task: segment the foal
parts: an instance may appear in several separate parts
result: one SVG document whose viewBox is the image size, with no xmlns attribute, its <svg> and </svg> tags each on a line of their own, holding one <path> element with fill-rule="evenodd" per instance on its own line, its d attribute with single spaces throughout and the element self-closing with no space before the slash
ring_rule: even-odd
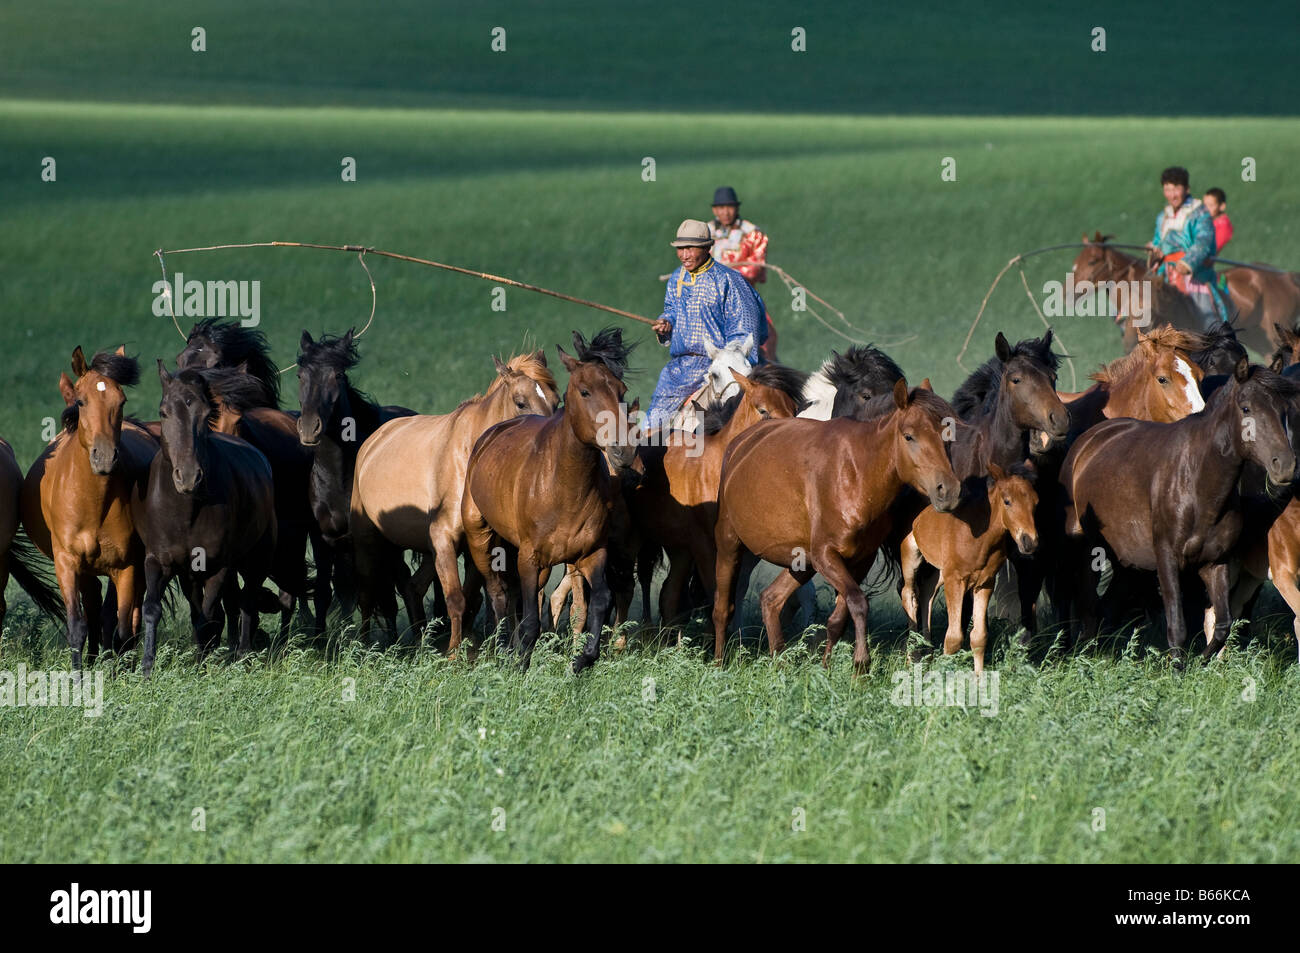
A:
<svg viewBox="0 0 1300 953">
<path fill-rule="evenodd" d="M 987 611 L 997 572 L 1006 561 L 1011 540 L 1022 555 L 1031 555 L 1038 545 L 1033 513 L 1038 500 L 1032 484 L 1033 472 L 1022 466 L 1008 472 L 990 463 L 986 492 L 964 501 L 956 510 L 943 514 L 928 506 L 916 519 L 900 550 L 903 578 L 902 602 L 914 630 L 920 629 L 930 639 L 932 603 L 939 584 L 944 588 L 948 612 L 948 627 L 944 642 L 945 655 L 959 651 L 965 634 L 964 597 L 972 592 L 972 628 L 970 638 L 976 675 L 983 671 L 987 632 Z"/>
<path fill-rule="evenodd" d="M 262 583 L 270 572 L 277 537 L 271 466 L 260 452 L 239 438 L 211 431 L 216 404 L 202 376 L 194 370 L 171 375 L 160 361 L 162 444 L 150 467 L 147 488 L 138 490 L 131 507 L 145 545 L 145 574 L 143 673 L 147 678 L 154 664 L 162 594 L 173 575 L 179 575 L 188 601 L 200 658 L 213 649 L 222 627 L 221 597 L 239 598 L 239 655 L 249 651 Z M 236 573 L 244 577 L 241 591 Z"/>
</svg>

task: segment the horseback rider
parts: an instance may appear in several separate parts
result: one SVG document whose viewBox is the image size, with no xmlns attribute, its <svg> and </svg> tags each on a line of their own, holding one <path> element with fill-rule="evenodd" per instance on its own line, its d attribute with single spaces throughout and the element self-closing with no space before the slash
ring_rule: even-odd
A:
<svg viewBox="0 0 1300 953">
<path fill-rule="evenodd" d="M 1168 167 L 1161 173 L 1161 183 L 1167 206 L 1157 216 L 1153 239 L 1148 245 L 1159 263 L 1157 270 L 1165 280 L 1190 298 L 1202 315 L 1205 330 L 1212 330 L 1219 320 L 1226 320 L 1227 309 L 1220 297 L 1213 265 L 1216 248 L 1216 234 L 1214 222 L 1201 200 L 1192 198 L 1189 193 L 1189 173 L 1184 167 Z"/>
<path fill-rule="evenodd" d="M 740 201 L 733 187 L 720 187 L 715 190 L 712 205 L 713 219 L 710 226 L 714 241 L 712 253 L 716 260 L 739 272 L 753 287 L 766 281 L 765 263 L 769 237 L 750 221 L 740 218 L 738 212 Z M 776 362 L 777 335 L 769 315 L 765 312 L 766 337 L 759 349 L 764 361 Z"/>
<path fill-rule="evenodd" d="M 667 422 L 703 384 L 711 361 L 706 354 L 706 344 L 721 348 L 730 342 L 743 341 L 748 334 L 761 345 L 766 336 L 763 324 L 765 310 L 761 298 L 740 273 L 716 261 L 711 254 L 714 239 L 709 224 L 688 218 L 681 223 L 672 243 L 681 264 L 668 278 L 664 310 L 653 327 L 661 343 L 670 346 L 670 359 L 662 371 L 652 397 L 646 423 L 647 432 Z M 748 358 L 752 365 L 759 362 L 758 346 L 751 347 Z"/>
</svg>

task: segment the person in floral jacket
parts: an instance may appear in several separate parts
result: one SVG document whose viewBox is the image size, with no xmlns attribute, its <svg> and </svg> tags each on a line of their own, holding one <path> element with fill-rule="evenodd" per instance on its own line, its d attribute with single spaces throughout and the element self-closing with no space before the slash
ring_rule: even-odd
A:
<svg viewBox="0 0 1300 953">
<path fill-rule="evenodd" d="M 753 223 L 738 216 L 740 201 L 733 187 L 720 187 L 715 190 L 712 206 L 713 219 L 709 226 L 714 240 L 712 254 L 714 259 L 737 271 L 754 287 L 766 281 L 766 270 L 763 266 L 767 255 L 768 236 Z M 777 333 L 766 311 L 763 317 L 767 327 L 766 339 L 760 348 L 761 357 L 768 362 L 776 362 Z"/>
</svg>

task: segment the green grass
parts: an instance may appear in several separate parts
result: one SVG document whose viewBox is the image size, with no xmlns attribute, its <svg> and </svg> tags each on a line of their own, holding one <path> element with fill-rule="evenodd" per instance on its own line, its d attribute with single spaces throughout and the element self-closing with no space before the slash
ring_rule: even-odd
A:
<svg viewBox="0 0 1300 953">
<path fill-rule="evenodd" d="M 588 678 L 568 675 L 568 656 L 553 641 L 539 652 L 527 675 L 489 653 L 470 666 L 427 651 L 415 658 L 349 652 L 333 664 L 308 651 L 197 672 L 189 651 L 165 652 L 151 684 L 131 673 L 106 680 L 104 714 L 94 719 L 70 709 L 0 708 L 0 793 L 8 807 L 0 824 L 0 861 L 682 861 L 1292 862 L 1300 853 L 1300 812 L 1292 793 L 1300 740 L 1293 713 L 1300 696 L 1300 671 L 1288 655 L 1261 645 L 1178 676 L 1159 657 L 1077 657 L 1036 668 L 1017 653 L 999 660 L 998 712 L 892 705 L 893 673 L 904 668 L 900 651 L 880 652 L 873 675 L 853 681 L 848 646 L 841 647 L 829 672 L 798 647 L 777 662 L 750 656 L 716 670 L 692 650 L 638 648 L 603 660 Z M 5 664 L 64 665 L 62 653 L 22 647 Z M 938 668 L 968 670 L 968 654 Z M 207 830 L 191 829 L 201 807 Z"/>
<path fill-rule="evenodd" d="M 1187 27 L 1172 31 L 1163 13 L 1113 3 L 1079 15 L 1028 11 L 975 17 L 964 9 L 807 15 L 807 59 L 786 53 L 793 14 L 781 4 L 746 5 L 744 15 L 687 30 L 675 8 L 626 9 L 616 24 L 600 5 L 508 10 L 509 54 L 489 60 L 486 33 L 506 8 L 480 5 L 471 18 L 399 3 L 380 10 L 303 4 L 294 41 L 240 4 L 75 7 L 59 2 L 0 10 L 0 347 L 5 369 L 0 429 L 26 467 L 43 446 L 42 425 L 62 410 L 56 382 L 73 349 L 127 345 L 147 367 L 128 409 L 152 419 L 160 392 L 150 364 L 182 346 L 168 319 L 153 317 L 154 249 L 272 239 L 366 244 L 488 271 L 656 316 L 677 221 L 704 214 L 714 186 L 732 183 L 771 238 L 770 258 L 840 308 L 918 380 L 949 396 L 965 376 L 953 360 L 993 276 L 1013 254 L 1101 230 L 1145 242 L 1160 202 L 1158 170 L 1176 161 L 1191 168 L 1194 188 L 1225 187 L 1237 229 L 1232 256 L 1299 268 L 1296 86 L 1286 34 L 1222 17 L 1219 50 L 1192 96 L 1149 64 L 1180 53 L 1207 16 L 1185 9 Z M 185 625 L 168 624 L 152 684 L 127 671 L 106 682 L 103 718 L 66 710 L 0 707 L 0 860 L 828 860 L 1295 861 L 1296 645 L 1275 601 L 1248 647 L 1178 676 L 1157 656 L 1112 642 L 1076 657 L 1033 666 L 998 637 L 999 715 L 890 705 L 891 676 L 904 665 L 896 600 L 873 602 L 874 673 L 855 683 L 843 648 L 828 673 L 802 648 L 775 662 L 748 654 L 717 671 L 698 652 L 636 646 L 575 681 L 553 641 L 524 676 L 489 653 L 475 664 L 348 649 L 334 661 L 312 651 L 197 669 Z M 491 285 L 394 261 L 372 260 L 379 302 L 356 381 L 383 401 L 440 413 L 488 385 L 493 353 L 560 344 L 605 322 L 599 313 L 513 290 L 505 313 L 491 311 Z M 253 250 L 167 258 L 190 278 L 260 279 L 264 328 L 282 365 L 292 363 L 301 330 L 340 332 L 369 314 L 368 286 L 353 257 L 302 250 Z M 764 289 L 786 362 L 809 369 L 845 342 L 791 306 L 779 282 Z M 0 666 L 66 667 L 68 654 L 11 591 Z M 991 300 L 966 365 L 989 356 L 997 329 L 1016 340 L 1043 330 L 1012 273 Z M 1120 352 L 1117 336 L 1099 319 L 1059 320 L 1078 378 Z M 647 400 L 666 355 L 643 326 L 628 326 L 636 351 L 630 393 Z M 717 80 L 719 49 L 747 56 L 756 86 Z M 1029 261 L 1030 287 L 1065 276 L 1068 252 Z M 1085 56 L 1089 29 L 1107 25 L 1110 53 Z M 189 27 L 209 27 L 209 54 L 188 53 Z M 341 157 L 357 158 L 358 182 L 340 182 Z M 1258 181 L 1240 182 L 1242 157 L 1257 159 Z M 57 182 L 40 181 L 42 157 L 57 159 Z M 957 159 L 957 182 L 940 181 L 943 157 Z M 641 181 L 642 157 L 656 158 L 657 181 Z M 191 831 L 193 809 L 206 810 L 207 831 Z M 355 678 L 356 701 L 342 702 L 344 678 Z"/>
</svg>

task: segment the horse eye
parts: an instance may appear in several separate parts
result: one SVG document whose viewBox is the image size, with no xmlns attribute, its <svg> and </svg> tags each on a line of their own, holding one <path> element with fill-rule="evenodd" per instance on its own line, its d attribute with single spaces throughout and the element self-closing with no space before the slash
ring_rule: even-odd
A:
<svg viewBox="0 0 1300 953">
<path fill-rule="evenodd" d="M 913 435 L 909 433 L 904 435 L 905 440 L 908 442 L 913 442 L 914 440 Z"/>
<path fill-rule="evenodd" d="M 79 407 L 83 407 L 87 405 L 84 399 L 78 398 L 76 401 L 76 405 Z"/>
<path fill-rule="evenodd" d="M 580 389 L 580 396 L 587 399 L 590 395 L 589 391 L 585 389 Z"/>
<path fill-rule="evenodd" d="M 1004 503 L 1007 507 L 1011 507 L 1011 502 L 1009 498 L 1004 498 Z"/>
<path fill-rule="evenodd" d="M 1021 382 L 1021 378 L 1019 377 L 1013 377 L 1011 381 L 1011 383 L 1015 384 L 1019 384 Z"/>
<path fill-rule="evenodd" d="M 160 419 L 166 419 L 168 415 L 164 409 L 160 407 L 159 412 Z"/>
<path fill-rule="evenodd" d="M 1168 379 L 1163 376 L 1159 376 L 1158 381 L 1161 385 L 1165 385 L 1169 383 Z"/>
</svg>

